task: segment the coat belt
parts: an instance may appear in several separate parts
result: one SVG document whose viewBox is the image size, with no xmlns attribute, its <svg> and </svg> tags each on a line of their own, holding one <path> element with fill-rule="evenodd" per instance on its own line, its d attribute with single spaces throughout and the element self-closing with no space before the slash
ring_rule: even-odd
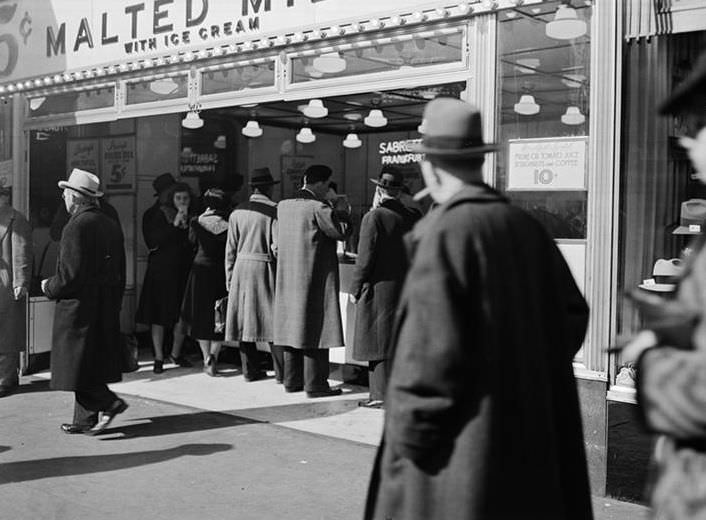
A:
<svg viewBox="0 0 706 520">
<path fill-rule="evenodd" d="M 236 261 L 240 259 L 245 260 L 249 260 L 265 262 L 272 262 L 272 258 L 269 254 L 263 253 L 238 253 L 236 257 Z"/>
</svg>

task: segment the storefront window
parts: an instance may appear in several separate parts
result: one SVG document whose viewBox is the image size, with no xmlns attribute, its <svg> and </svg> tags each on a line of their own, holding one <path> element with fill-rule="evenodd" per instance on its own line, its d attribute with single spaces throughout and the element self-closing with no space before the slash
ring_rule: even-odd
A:
<svg viewBox="0 0 706 520">
<path fill-rule="evenodd" d="M 266 87 L 273 87 L 275 83 L 275 63 L 272 61 L 265 63 L 224 68 L 216 68 L 201 72 L 201 93 L 205 95 L 241 91 L 249 89 L 254 89 Z"/>
<path fill-rule="evenodd" d="M 324 78 L 336 78 L 389 71 L 410 70 L 428 66 L 455 63 L 461 63 L 463 58 L 463 30 L 459 27 L 444 35 L 421 33 L 416 36 L 381 38 L 377 44 L 374 40 L 355 43 L 345 50 L 317 53 L 309 53 L 305 56 L 297 57 L 292 60 L 292 83 L 302 83 Z"/>
<path fill-rule="evenodd" d="M 29 110 L 28 116 L 31 118 L 38 117 L 56 115 L 98 109 L 109 108 L 115 106 L 115 88 L 112 86 L 88 90 L 84 90 L 33 97 L 28 100 Z"/>
<path fill-rule="evenodd" d="M 186 98 L 188 94 L 188 73 L 178 75 L 148 80 L 126 82 L 126 104 L 130 105 L 168 100 L 173 99 Z"/>
<path fill-rule="evenodd" d="M 498 29 L 499 63 L 499 142 L 503 148 L 497 157 L 497 184 L 514 202 L 534 215 L 556 240 L 585 240 L 587 236 L 587 165 L 589 110 L 591 8 L 588 2 L 572 10 L 579 27 L 572 33 L 553 26 L 558 8 L 567 8 L 557 1 L 536 5 L 519 7 L 500 13 Z M 583 260 L 583 254 L 579 251 L 572 255 Z"/>
</svg>

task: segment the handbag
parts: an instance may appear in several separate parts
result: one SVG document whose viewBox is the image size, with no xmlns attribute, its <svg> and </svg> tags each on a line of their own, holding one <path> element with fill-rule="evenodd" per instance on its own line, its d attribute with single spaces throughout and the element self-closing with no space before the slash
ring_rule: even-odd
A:
<svg viewBox="0 0 706 520">
<path fill-rule="evenodd" d="M 214 308 L 214 332 L 219 334 L 224 333 L 225 329 L 227 310 L 227 305 L 228 297 L 226 296 L 215 301 Z"/>
<path fill-rule="evenodd" d="M 126 373 L 137 371 L 139 367 L 138 358 L 138 344 L 137 340 L 133 334 L 129 334 L 121 333 L 121 372 Z"/>
</svg>

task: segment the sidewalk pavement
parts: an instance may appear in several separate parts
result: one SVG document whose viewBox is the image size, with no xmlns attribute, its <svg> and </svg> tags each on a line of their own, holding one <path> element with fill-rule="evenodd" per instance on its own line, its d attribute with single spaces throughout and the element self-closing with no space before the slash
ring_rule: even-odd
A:
<svg viewBox="0 0 706 520">
<path fill-rule="evenodd" d="M 21 391 L 0 401 L 0 518 L 75 520 L 100 518 L 107 519 L 273 519 L 285 516 L 294 520 L 329 519 L 344 520 L 361 518 L 370 470 L 382 429 L 383 411 L 357 407 L 357 401 L 367 397 L 367 388 L 344 384 L 342 396 L 311 400 L 302 393 L 287 394 L 272 378 L 246 384 L 236 368 L 223 370 L 221 377 L 209 378 L 197 368 L 188 369 L 171 366 L 162 375 L 152 375 L 150 363 L 142 363 L 141 369 L 110 388 L 124 396 L 131 406 L 101 436 L 65 435 L 57 427 L 71 418 L 73 395 L 67 392 L 49 392 L 46 373 L 24 378 Z M 603 498 L 593 499 L 596 520 L 647 519 L 647 508 Z"/>
</svg>

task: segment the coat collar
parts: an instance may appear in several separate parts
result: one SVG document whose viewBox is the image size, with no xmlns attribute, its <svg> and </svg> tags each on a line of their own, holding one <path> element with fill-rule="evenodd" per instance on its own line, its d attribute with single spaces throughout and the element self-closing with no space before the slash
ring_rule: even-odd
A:
<svg viewBox="0 0 706 520">
<path fill-rule="evenodd" d="M 299 190 L 297 198 L 300 198 L 312 200 L 319 200 L 317 196 L 311 191 L 309 189 L 303 188 Z"/>
<path fill-rule="evenodd" d="M 457 193 L 449 200 L 439 206 L 439 210 L 443 211 L 460 203 L 469 201 L 478 202 L 508 202 L 508 199 L 493 188 L 484 183 L 476 183 L 472 184 L 468 184 Z"/>
<path fill-rule="evenodd" d="M 249 201 L 252 202 L 273 203 L 273 202 L 270 198 L 263 194 L 259 193 L 254 193 L 256 194 L 252 194 L 249 198 Z"/>
<path fill-rule="evenodd" d="M 70 218 L 74 218 L 83 213 L 91 211 L 96 212 L 100 211 L 100 209 L 98 205 L 86 205 L 79 207 L 79 208 Z"/>
</svg>

